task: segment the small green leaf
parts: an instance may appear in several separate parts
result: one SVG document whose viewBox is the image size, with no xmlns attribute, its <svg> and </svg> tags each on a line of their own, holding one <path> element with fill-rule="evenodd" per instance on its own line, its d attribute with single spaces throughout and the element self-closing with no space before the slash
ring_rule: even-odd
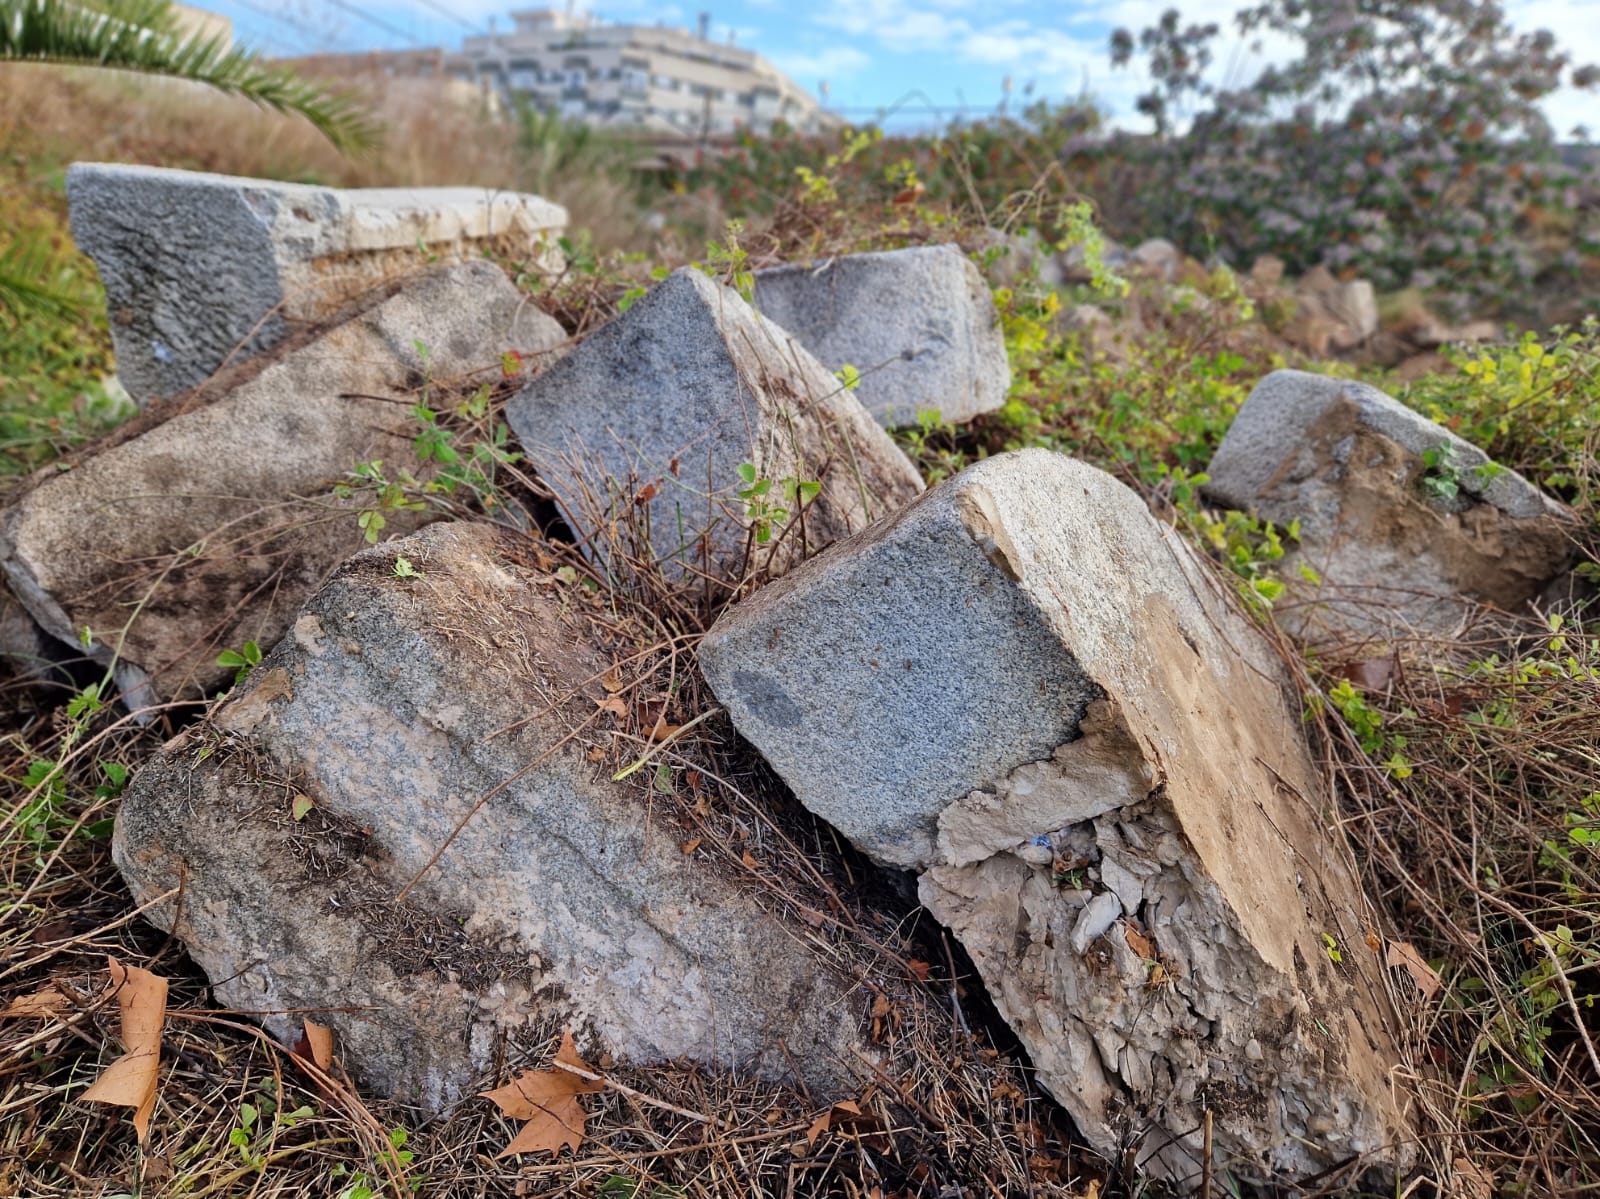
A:
<svg viewBox="0 0 1600 1199">
<path fill-rule="evenodd" d="M 315 803 L 311 798 L 303 793 L 297 793 L 292 802 L 291 812 L 293 820 L 297 822 L 303 821 L 308 814 L 315 808 Z"/>
</svg>

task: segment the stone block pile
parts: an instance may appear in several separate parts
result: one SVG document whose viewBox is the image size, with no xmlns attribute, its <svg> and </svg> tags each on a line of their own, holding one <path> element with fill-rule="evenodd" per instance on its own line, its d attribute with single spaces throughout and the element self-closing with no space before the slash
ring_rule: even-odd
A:
<svg viewBox="0 0 1600 1199">
<path fill-rule="evenodd" d="M 1203 1178 L 1204 1115 L 1216 1113 L 1214 1163 L 1242 1181 L 1311 1177 L 1353 1158 L 1394 1169 L 1408 1162 L 1412 1110 L 1372 914 L 1345 859 L 1332 798 L 1304 743 L 1297 696 L 1276 653 L 1196 555 L 1110 475 L 1043 449 L 1001 454 L 929 489 L 884 429 L 928 408 L 962 420 L 997 406 L 1009 379 L 991 302 L 966 258 L 942 246 L 788 267 L 757 278 L 754 305 L 697 271 L 679 271 L 575 348 L 488 262 L 459 263 L 367 293 L 328 327 L 304 335 L 258 322 L 333 257 L 398 245 L 372 204 L 334 193 L 141 171 L 118 200 L 106 167 L 74 172 L 74 228 L 106 269 L 121 367 L 166 401 L 72 465 L 34 480 L 0 515 L 0 567 L 35 628 L 10 607 L 5 638 L 39 657 L 39 635 L 112 663 L 131 707 L 215 691 L 228 681 L 215 653 L 250 638 L 269 651 L 257 667 L 137 773 L 121 806 L 113 854 L 148 918 L 183 941 L 225 1002 L 291 1038 L 286 1011 L 325 1010 L 357 1079 L 431 1112 L 470 1094 L 505 1049 L 568 1022 L 592 1050 L 637 1065 L 678 1060 L 802 1083 L 818 1102 L 848 1096 L 879 1066 L 867 1030 L 874 991 L 823 951 L 810 927 L 684 851 L 640 795 L 585 755 L 578 734 L 605 704 L 610 650 L 562 594 L 551 548 L 521 529 L 400 513 L 370 549 L 329 488 L 358 462 L 404 462 L 412 450 L 405 395 L 429 374 L 468 374 L 513 349 L 542 363 L 507 407 L 508 423 L 579 547 L 604 574 L 646 569 L 683 586 L 732 597 L 698 647 L 698 665 L 728 718 L 808 809 L 886 869 L 912 872 L 922 904 L 966 948 L 999 1012 L 1089 1143 L 1187 1191 Z M 1473 449 L 1372 389 L 1285 371 L 1261 382 L 1212 463 L 1212 496 L 1300 530 L 1291 632 L 1317 643 L 1447 627 L 1452 603 L 1518 606 L 1564 567 L 1565 512 Z M 146 240 L 157 226 L 220 237 L 251 270 L 172 270 Z M 483 232 L 444 203 L 425 224 L 460 250 Z M 530 239 L 558 225 L 548 205 L 518 197 Z M 1459 486 L 1444 502 L 1418 484 L 1442 460 Z"/>
</svg>

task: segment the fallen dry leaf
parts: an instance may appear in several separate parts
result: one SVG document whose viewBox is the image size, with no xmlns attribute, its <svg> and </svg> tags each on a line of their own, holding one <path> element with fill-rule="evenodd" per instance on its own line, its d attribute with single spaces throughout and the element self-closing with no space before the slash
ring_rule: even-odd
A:
<svg viewBox="0 0 1600 1199">
<path fill-rule="evenodd" d="M 621 719 L 627 718 L 628 710 L 625 703 L 620 697 L 613 695 L 605 699 L 595 701 L 600 709 L 611 713 Z"/>
<path fill-rule="evenodd" d="M 1134 929 L 1131 924 L 1125 927 L 1125 940 L 1131 950 L 1140 958 L 1147 961 L 1155 960 L 1157 956 L 1153 941 Z"/>
<path fill-rule="evenodd" d="M 906 962 L 908 970 L 917 981 L 924 983 L 929 981 L 931 967 L 930 963 L 917 959 L 911 959 Z"/>
<path fill-rule="evenodd" d="M 703 838 L 697 837 L 683 843 L 680 847 L 681 852 L 685 855 L 692 855 L 700 846 L 703 842 Z"/>
<path fill-rule="evenodd" d="M 1388 656 L 1344 663 L 1337 671 L 1351 682 L 1368 692 L 1386 689 L 1399 673 L 1399 659 L 1392 651 Z"/>
<path fill-rule="evenodd" d="M 526 1070 L 504 1086 L 480 1095 L 492 1101 L 509 1118 L 528 1121 L 497 1158 L 502 1158 L 520 1153 L 549 1151 L 555 1157 L 563 1145 L 576 1152 L 583 1138 L 588 1114 L 578 1099 L 579 1095 L 601 1091 L 605 1084 L 559 1068 L 549 1071 Z M 593 1074 L 595 1070 L 578 1056 L 570 1028 L 566 1028 L 555 1061 Z"/>
<path fill-rule="evenodd" d="M 1409 942 L 1391 942 L 1386 960 L 1387 967 L 1403 967 L 1410 975 L 1424 998 L 1431 999 L 1443 986 L 1442 979 Z"/>
<path fill-rule="evenodd" d="M 349 1081 L 337 1067 L 334 1058 L 334 1037 L 331 1030 L 309 1019 L 303 1019 L 303 1031 L 292 1048 L 293 1055 L 308 1068 L 306 1072 L 319 1093 L 331 1102 L 341 1102 L 349 1096 Z"/>
<path fill-rule="evenodd" d="M 835 1128 L 842 1128 L 854 1126 L 875 1126 L 876 1122 L 875 1118 L 863 1112 L 862 1108 L 855 1102 L 846 1100 L 838 1102 L 815 1119 L 806 1134 L 808 1146 L 814 1147 L 818 1138 L 823 1134 Z"/>
<path fill-rule="evenodd" d="M 602 686 L 609 693 L 617 693 L 623 689 L 624 683 L 617 669 L 614 665 L 604 673 L 601 679 Z"/>
<path fill-rule="evenodd" d="M 309 1019 L 303 1019 L 303 1034 L 294 1047 L 295 1054 L 313 1064 L 325 1073 L 331 1069 L 333 1058 L 333 1035 L 331 1030 Z"/>
<path fill-rule="evenodd" d="M 141 968 L 126 966 L 108 956 L 108 967 L 121 1011 L 121 1036 L 126 1050 L 79 1098 L 84 1101 L 102 1102 L 134 1108 L 133 1121 L 141 1144 L 147 1141 L 156 1098 L 159 1071 L 161 1032 L 165 1021 L 168 981 Z"/>
<path fill-rule="evenodd" d="M 1459 1199 L 1492 1199 L 1496 1189 L 1493 1176 L 1465 1157 L 1455 1159 L 1452 1165 L 1455 1176 L 1456 1188 L 1452 1193 Z"/>
<path fill-rule="evenodd" d="M 36 1018 L 56 1016 L 68 1007 L 67 997 L 60 991 L 52 987 L 48 987 L 38 992 L 14 998 L 4 1011 L 0 1011 L 0 1018 Z"/>
</svg>

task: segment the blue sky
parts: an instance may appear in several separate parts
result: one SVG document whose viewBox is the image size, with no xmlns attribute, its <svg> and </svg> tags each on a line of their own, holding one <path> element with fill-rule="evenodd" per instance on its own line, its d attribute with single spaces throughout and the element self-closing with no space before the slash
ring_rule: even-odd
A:
<svg viewBox="0 0 1600 1199">
<path fill-rule="evenodd" d="M 588 7 L 602 19 L 692 26 L 700 8 L 711 12 L 713 37 L 756 49 L 813 92 L 826 79 L 829 105 L 863 121 L 898 103 L 904 105 L 895 126 L 928 126 L 957 115 L 975 116 L 995 111 L 1009 77 L 1014 107 L 1033 97 L 1065 99 L 1087 92 L 1122 125 L 1141 126 L 1131 104 L 1145 81 L 1137 70 L 1113 70 L 1106 50 L 1109 31 L 1118 26 L 1141 29 L 1174 3 L 1186 16 L 1215 18 L 1226 8 L 1180 0 L 1059 0 L 1055 3 L 995 0 L 694 0 L 653 4 L 650 0 L 597 0 Z M 538 0 L 503 6 L 507 0 L 190 0 L 233 18 L 237 37 L 273 54 L 394 47 L 415 44 L 456 46 L 472 27 L 481 30 L 493 16 L 507 29 L 509 7 L 542 7 Z M 1600 0 L 1502 0 L 1514 24 L 1522 28 L 1551 28 L 1580 61 L 1600 61 Z M 1600 129 L 1600 95 L 1564 93 L 1550 101 L 1549 113 L 1560 134 L 1581 122 Z M 1238 38 L 1228 38 L 1220 58 L 1236 81 L 1248 79 L 1282 48 L 1251 54 Z"/>
</svg>

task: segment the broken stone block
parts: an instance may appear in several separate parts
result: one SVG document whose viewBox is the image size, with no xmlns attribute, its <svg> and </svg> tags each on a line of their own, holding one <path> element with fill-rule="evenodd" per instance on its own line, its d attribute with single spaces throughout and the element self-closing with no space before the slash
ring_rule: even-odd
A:
<svg viewBox="0 0 1600 1199">
<path fill-rule="evenodd" d="M 861 374 L 855 396 L 886 427 L 915 426 L 922 411 L 935 411 L 946 421 L 960 424 L 1003 405 L 1011 382 L 1002 329 L 989 289 L 975 266 L 957 246 L 947 244 L 836 257 L 808 265 L 791 265 L 756 272 L 754 299 L 759 312 L 792 334 L 831 372 L 850 364 Z"/>
<path fill-rule="evenodd" d="M 1299 521 L 1299 540 L 1277 567 L 1287 590 L 1276 606 L 1278 621 L 1297 636 L 1318 644 L 1418 633 L 1435 635 L 1452 631 L 1475 602 L 1510 611 L 1523 607 L 1571 563 L 1573 521 L 1567 510 L 1517 474 L 1493 464 L 1479 449 L 1371 386 L 1286 369 L 1266 376 L 1243 404 L 1209 467 L 1205 491 L 1213 501 L 1281 525 Z"/>
<path fill-rule="evenodd" d="M 434 1112 L 471 1093 L 504 1054 L 567 1023 L 596 1050 L 633 1065 L 682 1059 L 780 1080 L 796 1070 L 821 1101 L 850 1092 L 857 1052 L 873 1056 L 858 1028 L 873 996 L 840 974 L 811 928 L 772 912 L 715 861 L 681 851 L 682 831 L 647 786 L 616 783 L 586 755 L 611 737 L 593 726 L 610 662 L 527 536 L 490 524 L 445 523 L 349 559 L 295 620 L 293 630 L 207 718 L 176 737 L 136 774 L 119 809 L 112 850 L 144 916 L 177 936 L 211 979 L 218 1004 L 256 1016 L 272 1034 L 292 1044 L 304 1014 L 333 1029 L 341 1059 L 366 1086 Z"/>
<path fill-rule="evenodd" d="M 360 463 L 380 462 L 382 472 L 417 464 L 408 396 L 428 372 L 442 380 L 496 364 L 506 348 L 534 355 L 564 341 L 555 321 L 530 307 L 499 268 L 483 261 L 448 267 L 369 297 L 366 310 L 301 345 L 291 341 L 133 422 L 68 470 L 43 471 L 0 514 L 0 565 L 12 590 L 49 634 L 75 647 L 87 629 L 97 661 L 116 664 L 119 685 L 132 707 L 207 691 L 232 673 L 214 662 L 219 652 L 252 641 L 267 647 L 285 630 L 301 603 L 340 561 L 362 545 L 358 504 L 336 503 L 330 489 Z M 395 509 L 386 514 L 388 533 L 404 532 L 428 518 L 424 512 Z"/>
<path fill-rule="evenodd" d="M 1356 1154 L 1397 1161 L 1410 1134 L 1395 1076 L 1400 1061 L 1377 956 L 1366 941 L 1372 920 L 1332 825 L 1332 803 L 1302 737 L 1300 707 L 1281 662 L 1173 530 L 1157 522 L 1134 493 L 1101 471 L 1043 450 L 1020 450 L 983 461 L 724 612 L 698 651 L 705 677 L 735 723 L 807 805 L 879 861 L 919 869 L 921 901 L 959 937 L 1047 1086 L 1101 1154 L 1132 1150 L 1148 1172 L 1181 1185 L 1199 1184 L 1205 1109 L 1215 1112 L 1216 1168 L 1243 1179 L 1312 1175 Z"/>
<path fill-rule="evenodd" d="M 225 364 L 260 354 L 299 327 L 326 319 L 361 292 L 432 262 L 453 262 L 490 248 L 514 249 L 520 256 L 551 259 L 550 244 L 566 226 L 565 209 L 541 198 L 484 188 L 338 189 L 141 166 L 78 163 L 68 170 L 67 186 L 74 239 L 95 262 L 104 285 L 119 377 L 139 404 L 174 395 L 207 379 Z"/>
<path fill-rule="evenodd" d="M 1357 348 L 1379 332 L 1379 316 L 1375 288 L 1367 279 L 1339 280 L 1325 267 L 1319 265 L 1305 274 L 1295 285 L 1296 310 L 1289 332 L 1290 339 L 1323 356 L 1330 350 L 1343 351 Z"/>
<path fill-rule="evenodd" d="M 562 360 L 530 382 L 507 406 L 506 418 L 542 479 L 551 487 L 569 524 L 595 556 L 609 558 L 615 538 L 634 538 L 621 548 L 681 577 L 738 578 L 750 567 L 779 572 L 787 565 L 870 523 L 923 490 L 915 468 L 859 403 L 794 337 L 754 311 L 736 292 L 691 269 L 669 276 L 615 320 L 587 337 Z"/>
<path fill-rule="evenodd" d="M 1129 269 L 1131 274 L 1173 282 L 1177 281 L 1186 263 L 1186 256 L 1169 240 L 1162 238 L 1152 238 L 1142 242 L 1131 251 Z"/>
</svg>

